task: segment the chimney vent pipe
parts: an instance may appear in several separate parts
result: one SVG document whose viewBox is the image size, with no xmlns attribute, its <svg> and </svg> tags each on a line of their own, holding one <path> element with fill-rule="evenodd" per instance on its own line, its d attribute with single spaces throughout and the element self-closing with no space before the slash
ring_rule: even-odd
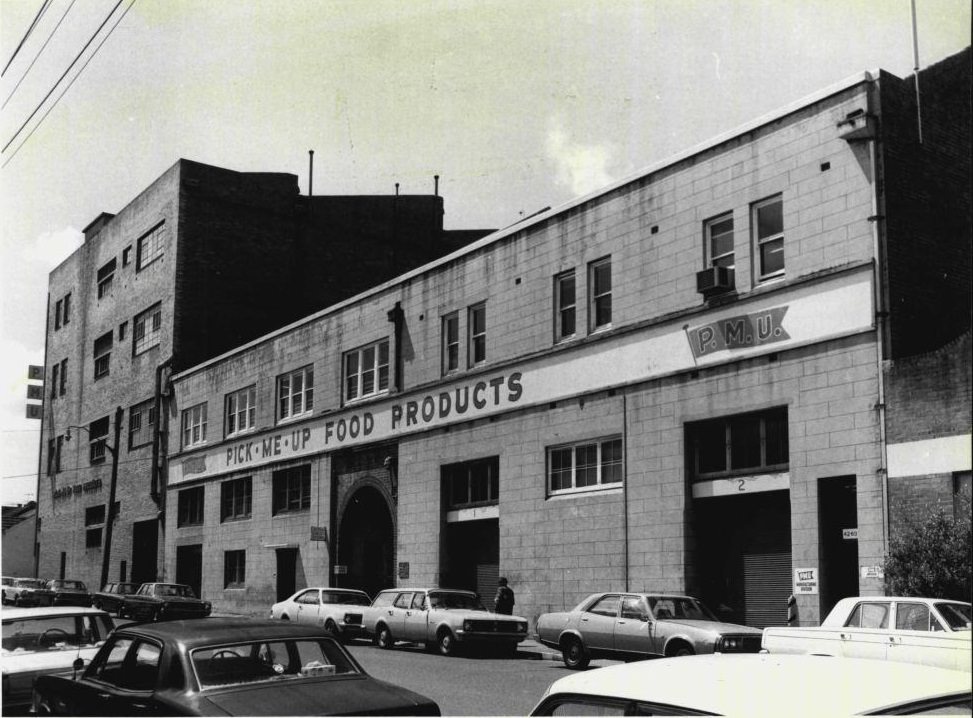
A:
<svg viewBox="0 0 973 718">
<path fill-rule="evenodd" d="M 439 175 L 437 174 L 438 175 L 434 175 L 434 192 L 435 196 L 439 197 Z"/>
<path fill-rule="evenodd" d="M 314 150 L 309 150 L 309 172 L 308 195 L 309 199 L 313 194 L 313 162 Z"/>
</svg>

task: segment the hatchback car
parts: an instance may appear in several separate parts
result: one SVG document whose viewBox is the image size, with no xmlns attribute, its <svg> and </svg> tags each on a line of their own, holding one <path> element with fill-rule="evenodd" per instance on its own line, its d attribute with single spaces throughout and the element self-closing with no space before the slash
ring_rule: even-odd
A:
<svg viewBox="0 0 973 718">
<path fill-rule="evenodd" d="M 365 592 L 359 590 L 324 587 L 312 587 L 300 590 L 286 600 L 273 604 L 270 613 L 270 619 L 288 620 L 320 626 L 337 638 L 346 640 L 358 637 L 362 632 L 362 610 L 371 604 L 371 600 Z"/>
</svg>

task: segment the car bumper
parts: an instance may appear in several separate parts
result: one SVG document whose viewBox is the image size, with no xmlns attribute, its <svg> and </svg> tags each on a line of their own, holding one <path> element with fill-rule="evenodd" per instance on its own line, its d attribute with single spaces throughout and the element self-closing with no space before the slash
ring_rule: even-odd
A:
<svg viewBox="0 0 973 718">
<path fill-rule="evenodd" d="M 58 606 L 82 606 L 86 607 L 91 605 L 91 600 L 90 596 L 54 596 L 53 605 Z"/>
<path fill-rule="evenodd" d="M 457 641 L 468 642 L 486 643 L 507 644 L 515 644 L 519 643 L 527 638 L 526 634 L 520 633 L 490 632 L 465 631 L 461 629 L 454 632 Z"/>
<path fill-rule="evenodd" d="M 351 624 L 339 623 L 339 630 L 342 637 L 349 638 L 355 638 L 362 637 L 366 635 L 364 628 L 361 624 Z"/>
<path fill-rule="evenodd" d="M 34 606 L 49 606 L 54 605 L 54 601 L 53 596 L 20 596 L 13 601 L 19 606 L 29 607 Z"/>
</svg>

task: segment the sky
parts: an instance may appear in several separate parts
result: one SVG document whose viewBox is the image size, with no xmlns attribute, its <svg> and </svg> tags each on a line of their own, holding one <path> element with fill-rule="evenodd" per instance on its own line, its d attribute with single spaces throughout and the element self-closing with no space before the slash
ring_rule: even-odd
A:
<svg viewBox="0 0 973 718">
<path fill-rule="evenodd" d="M 914 67 L 910 0 L 267 0 L 52 0 L 17 51 L 44 0 L 0 0 L 0 63 L 13 59 L 0 80 L 0 144 L 7 146 L 0 161 L 0 493 L 4 505 L 34 499 L 40 422 L 25 418 L 28 364 L 43 364 L 48 273 L 82 244 L 81 230 L 101 212 L 116 213 L 181 157 L 241 171 L 287 172 L 297 175 L 302 192 L 308 188 L 308 150 L 314 149 L 314 194 L 393 194 L 396 181 L 404 194 L 431 193 L 438 173 L 448 229 L 502 227 L 545 207 L 563 204 L 862 71 L 881 68 L 904 78 Z M 916 0 L 920 67 L 931 64 L 970 45 L 970 0 Z"/>
</svg>

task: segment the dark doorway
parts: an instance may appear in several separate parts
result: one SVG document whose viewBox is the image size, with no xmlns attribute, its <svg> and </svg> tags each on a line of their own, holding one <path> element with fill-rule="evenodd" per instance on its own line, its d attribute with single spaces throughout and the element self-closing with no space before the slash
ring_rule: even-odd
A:
<svg viewBox="0 0 973 718">
<path fill-rule="evenodd" d="M 157 578 L 158 534 L 158 524 L 157 520 L 134 522 L 133 527 L 132 560 L 131 577 L 132 582 L 137 583 L 155 582 Z"/>
<path fill-rule="evenodd" d="M 202 575 L 202 544 L 176 546 L 176 583 L 190 586 L 197 597 L 202 597 L 201 589 Z"/>
<path fill-rule="evenodd" d="M 855 476 L 844 476 L 819 479 L 818 486 L 821 608 L 821 616 L 825 617 L 837 601 L 845 597 L 859 595 L 858 572 L 857 508 L 857 489 Z"/>
<path fill-rule="evenodd" d="M 499 519 L 488 519 L 447 523 L 443 549 L 444 563 L 441 574 L 444 586 L 476 591 L 487 608 L 493 610 L 492 602 L 495 597 L 499 572 Z"/>
<path fill-rule="evenodd" d="M 354 493 L 345 509 L 341 518 L 338 541 L 338 556 L 337 565 L 343 566 L 346 573 L 334 576 L 344 586 L 359 589 L 373 596 L 380 590 L 394 586 L 393 564 L 394 560 L 394 539 L 392 517 L 386 500 L 378 490 L 365 486 Z"/>
<path fill-rule="evenodd" d="M 65 578 L 66 564 L 66 552 L 60 552 L 60 559 L 59 578 L 63 580 Z"/>
<path fill-rule="evenodd" d="M 278 548 L 276 552 L 277 571 L 276 576 L 276 588 L 277 602 L 282 601 L 288 598 L 296 592 L 296 573 L 298 549 L 294 548 Z"/>
</svg>

